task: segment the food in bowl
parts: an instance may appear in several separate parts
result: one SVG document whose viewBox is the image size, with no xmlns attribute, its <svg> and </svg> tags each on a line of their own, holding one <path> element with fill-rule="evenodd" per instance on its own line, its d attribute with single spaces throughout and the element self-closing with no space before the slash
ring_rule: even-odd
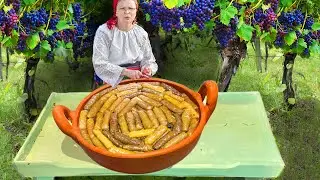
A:
<svg viewBox="0 0 320 180">
<path fill-rule="evenodd" d="M 163 82 L 134 82 L 114 87 L 110 87 L 92 96 L 80 112 L 79 121 L 79 127 L 81 135 L 88 143 L 106 150 L 113 153 L 130 154 L 147 152 L 170 147 L 180 142 L 192 134 L 198 125 L 200 116 L 199 113 L 199 107 L 195 104 L 190 99 L 186 94 Z"/>
<path fill-rule="evenodd" d="M 177 163 L 187 156 L 195 147 L 203 131 L 208 120 L 215 109 L 218 98 L 218 88 L 217 83 L 211 80 L 207 80 L 202 83 L 198 91 L 196 92 L 181 84 L 169 80 L 157 78 L 143 78 L 134 80 L 130 79 L 121 81 L 119 85 L 127 85 L 131 83 L 137 83 L 138 90 L 126 89 L 129 86 L 118 86 L 117 88 L 109 89 L 111 85 L 105 85 L 95 90 L 82 99 L 74 111 L 65 106 L 56 104 L 52 111 L 53 117 L 57 125 L 62 132 L 73 139 L 84 151 L 90 158 L 100 165 L 108 169 L 124 173 L 137 174 L 149 173 L 165 169 Z M 113 146 L 107 150 L 106 146 L 99 140 L 98 136 L 102 139 L 108 138 L 112 143 L 112 135 L 111 129 L 118 129 L 123 135 L 119 121 L 127 123 L 129 134 L 134 128 L 132 121 L 136 122 L 135 126 L 136 130 L 141 130 L 145 128 L 138 112 L 139 121 L 131 120 L 138 116 L 132 111 L 146 110 L 148 106 L 144 107 L 139 100 L 133 107 L 130 114 L 123 113 L 125 118 L 118 118 L 118 115 L 113 117 L 111 112 L 108 124 L 102 120 L 101 127 L 94 129 L 98 113 L 103 118 L 105 113 L 101 115 L 100 110 L 103 107 L 107 100 L 100 102 L 100 108 L 90 111 L 101 98 L 108 93 L 121 90 L 123 87 L 122 95 L 125 100 L 121 106 L 116 93 L 112 93 L 117 97 L 117 100 L 111 99 L 108 101 L 115 101 L 109 105 L 106 104 L 104 108 L 108 107 L 107 110 L 111 110 L 118 113 L 125 108 L 123 104 L 128 105 L 133 98 L 142 95 L 147 93 L 154 94 L 152 99 L 161 103 L 160 109 L 164 112 L 164 116 L 167 117 L 167 128 L 173 131 L 175 126 L 168 123 L 174 121 L 172 117 L 176 119 L 175 115 L 181 115 L 181 121 L 176 121 L 182 123 L 183 108 L 179 108 L 181 104 L 168 108 L 173 116 L 166 116 L 166 112 L 162 106 L 169 100 L 163 102 L 166 91 L 170 90 L 172 94 L 179 95 L 175 97 L 182 101 L 181 97 L 183 97 L 185 102 L 188 102 L 199 115 L 197 124 L 194 129 L 190 130 L 192 126 L 190 125 L 198 118 L 191 118 L 188 131 L 184 131 L 188 136 L 176 144 L 164 148 L 162 143 L 158 143 L 155 147 L 154 136 L 146 140 L 147 136 L 143 137 L 132 137 L 140 141 L 132 141 L 126 144 L 118 140 L 121 144 L 113 143 Z M 130 148 L 135 150 L 128 150 L 120 146 L 136 146 L 147 140 L 151 143 L 152 151 L 149 144 L 148 147 L 150 151 L 144 149 Z M 160 86 L 166 90 L 163 92 L 152 89 L 155 86 Z M 89 135 L 87 124 L 93 124 L 93 130 Z M 82 121 L 80 126 L 80 115 L 86 117 L 88 121 Z M 154 123 L 146 123 L 147 129 L 156 129 L 149 127 Z M 158 121 L 159 127 L 164 121 L 160 118 Z M 152 109 L 158 106 L 156 105 L 151 108 L 156 117 L 159 116 Z M 118 125 L 114 126 L 115 117 L 117 117 Z M 93 144 L 93 140 L 99 143 L 100 147 Z M 149 86 L 149 88 L 141 87 L 144 82 L 148 82 L 143 86 Z M 89 139 L 95 136 L 99 141 Z M 148 114 L 142 113 L 142 116 L 149 117 Z M 109 131 L 102 132 L 107 126 Z M 159 95 L 163 95 L 162 99 L 155 95 Z M 110 142 L 105 145 L 111 147 Z M 157 133 L 162 134 L 160 129 Z M 163 124 L 162 129 L 166 129 Z M 109 95 L 108 99 L 113 95 Z M 130 90 L 131 94 L 127 90 Z"/>
</svg>

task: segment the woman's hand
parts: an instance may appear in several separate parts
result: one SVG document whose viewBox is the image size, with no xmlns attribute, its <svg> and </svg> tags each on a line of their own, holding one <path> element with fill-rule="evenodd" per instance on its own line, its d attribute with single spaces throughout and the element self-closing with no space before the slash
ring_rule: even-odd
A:
<svg viewBox="0 0 320 180">
<path fill-rule="evenodd" d="M 137 79 L 141 78 L 142 74 L 143 75 L 140 71 L 136 70 L 125 69 L 122 71 L 122 75 L 129 77 L 131 79 Z"/>
<path fill-rule="evenodd" d="M 146 76 L 150 76 L 149 77 L 152 75 L 151 68 L 149 67 L 144 67 L 146 68 L 142 68 L 142 74 Z"/>
</svg>

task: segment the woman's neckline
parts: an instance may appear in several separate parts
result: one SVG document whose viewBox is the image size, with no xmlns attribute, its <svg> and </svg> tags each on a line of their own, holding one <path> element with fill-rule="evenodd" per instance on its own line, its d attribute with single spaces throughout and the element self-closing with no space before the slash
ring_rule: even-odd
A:
<svg viewBox="0 0 320 180">
<path fill-rule="evenodd" d="M 123 30 L 119 29 L 117 25 L 114 27 L 119 31 L 125 33 L 127 33 L 131 31 L 135 28 L 135 24 L 133 24 L 133 25 L 130 29 L 126 31 L 127 30 Z"/>
</svg>

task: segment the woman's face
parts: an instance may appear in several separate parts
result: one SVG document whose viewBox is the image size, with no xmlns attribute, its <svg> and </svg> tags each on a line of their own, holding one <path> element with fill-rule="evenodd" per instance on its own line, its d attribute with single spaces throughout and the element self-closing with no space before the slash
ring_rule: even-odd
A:
<svg viewBox="0 0 320 180">
<path fill-rule="evenodd" d="M 118 19 L 118 21 L 120 21 L 124 23 L 128 23 L 128 24 L 133 22 L 134 21 L 136 16 L 137 8 L 135 0 L 120 0 L 117 5 L 117 8 L 116 15 Z"/>
</svg>

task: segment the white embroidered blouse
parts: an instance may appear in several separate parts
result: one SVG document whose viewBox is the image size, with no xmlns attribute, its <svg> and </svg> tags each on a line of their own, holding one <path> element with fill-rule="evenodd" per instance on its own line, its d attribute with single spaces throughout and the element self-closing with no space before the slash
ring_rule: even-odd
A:
<svg viewBox="0 0 320 180">
<path fill-rule="evenodd" d="M 148 36 L 147 32 L 140 26 L 135 24 L 131 30 L 127 31 L 122 31 L 115 27 L 112 30 L 108 29 L 106 24 L 101 24 L 97 30 L 94 38 L 93 49 L 93 54 L 92 59 L 95 72 L 103 81 L 109 84 L 114 87 L 116 85 L 124 78 L 121 73 L 124 68 L 119 66 L 123 64 L 134 63 L 140 60 L 140 68 L 150 67 L 153 75 L 157 72 L 158 66 L 154 57 Z"/>
</svg>

